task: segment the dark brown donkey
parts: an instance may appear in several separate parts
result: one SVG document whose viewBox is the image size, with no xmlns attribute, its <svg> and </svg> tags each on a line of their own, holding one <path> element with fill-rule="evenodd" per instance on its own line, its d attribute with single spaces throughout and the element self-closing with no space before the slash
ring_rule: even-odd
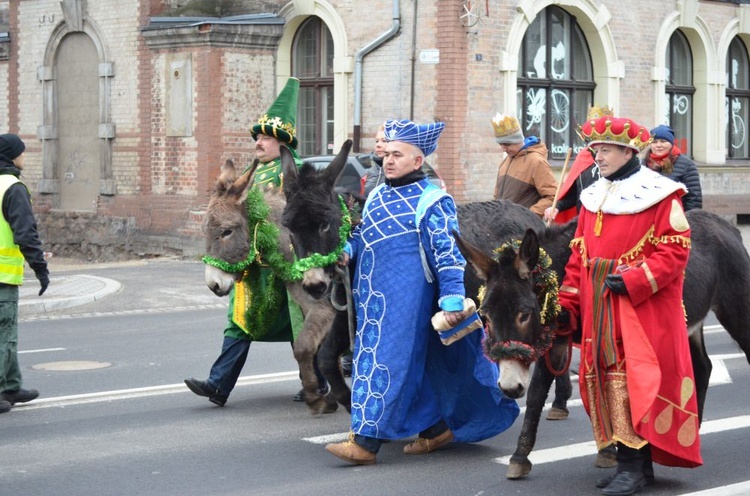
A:
<svg viewBox="0 0 750 496">
<path fill-rule="evenodd" d="M 230 264 L 237 264 L 247 259 L 254 233 L 249 229 L 246 205 L 248 189 L 253 185 L 253 177 L 258 164 L 256 160 L 252 167 L 238 178 L 232 161 L 227 161 L 223 166 L 208 205 L 206 218 L 207 255 Z M 318 382 L 314 370 L 313 361 L 315 354 L 330 326 L 335 312 L 330 302 L 324 299 L 315 299 L 303 290 L 301 282 L 286 281 L 286 287 L 293 300 L 299 304 L 304 316 L 304 325 L 293 345 L 295 358 L 298 362 L 307 405 L 314 414 L 334 412 L 337 408 L 336 402 L 327 396 L 322 396 L 318 391 Z M 276 188 L 264 191 L 264 198 L 270 209 L 267 220 L 279 228 L 278 247 L 287 262 L 293 262 L 290 234 L 280 221 L 286 202 L 280 190 Z M 218 296 L 224 296 L 228 294 L 237 280 L 242 276 L 242 272 L 226 272 L 211 265 L 206 265 L 205 278 L 207 286 Z"/>
<path fill-rule="evenodd" d="M 703 325 L 709 311 L 713 311 L 719 321 L 750 360 L 750 259 L 737 229 L 718 216 L 702 210 L 690 210 L 686 215 L 691 227 L 692 246 L 686 272 L 683 294 L 698 403 L 699 415 L 701 419 L 712 367 L 704 345 Z M 540 245 L 549 254 L 560 284 L 564 275 L 564 267 L 570 255 L 569 244 L 575 232 L 576 219 L 567 224 L 538 231 L 528 230 L 519 248 L 504 252 L 498 259 L 490 258 L 484 249 L 476 247 L 467 239 L 457 238 L 461 251 L 486 284 L 486 295 L 481 308 L 482 316 L 498 343 L 521 342 L 532 348 L 545 331 L 540 322 L 540 308 L 528 270 L 535 267 L 540 255 Z M 507 477 L 513 479 L 522 478 L 530 472 L 532 466 L 528 456 L 534 446 L 540 417 L 553 377 L 543 356 L 536 361 L 533 376 L 529 375 L 529 362 L 510 359 L 511 367 L 527 372 L 501 375 L 499 385 L 508 396 L 518 398 L 527 393 L 527 409 L 517 447 L 510 461 Z M 548 353 L 557 368 L 567 360 L 568 347 L 559 337 Z"/>
</svg>

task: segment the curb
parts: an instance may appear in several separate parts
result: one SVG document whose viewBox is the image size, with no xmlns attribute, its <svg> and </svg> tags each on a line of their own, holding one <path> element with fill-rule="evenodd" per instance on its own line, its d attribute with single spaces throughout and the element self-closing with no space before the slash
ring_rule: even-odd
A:
<svg viewBox="0 0 750 496">
<path fill-rule="evenodd" d="M 19 295 L 19 311 L 22 307 L 25 311 L 42 312 L 47 312 L 64 309 L 89 303 L 99 300 L 120 290 L 121 286 L 120 282 L 106 278 L 88 275 L 76 275 L 67 277 L 51 279 L 52 283 L 57 286 L 58 293 L 65 293 L 66 286 L 87 287 L 82 293 L 48 298 L 38 296 L 36 288 L 28 290 L 32 296 Z M 91 291 L 92 287 L 97 288 Z"/>
</svg>

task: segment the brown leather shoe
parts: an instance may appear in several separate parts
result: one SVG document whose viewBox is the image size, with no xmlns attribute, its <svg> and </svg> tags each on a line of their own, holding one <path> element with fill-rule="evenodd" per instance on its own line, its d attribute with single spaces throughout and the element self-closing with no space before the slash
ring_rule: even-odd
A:
<svg viewBox="0 0 750 496">
<path fill-rule="evenodd" d="M 375 464 L 376 458 L 376 453 L 371 452 L 361 447 L 352 440 L 348 440 L 340 443 L 326 445 L 325 449 L 335 456 L 349 463 L 357 465 L 370 465 Z"/>
<path fill-rule="evenodd" d="M 403 450 L 404 454 L 416 455 L 427 454 L 453 441 L 454 436 L 451 430 L 447 429 L 445 432 L 433 438 L 428 439 L 420 437 L 413 442 L 405 446 Z"/>
</svg>

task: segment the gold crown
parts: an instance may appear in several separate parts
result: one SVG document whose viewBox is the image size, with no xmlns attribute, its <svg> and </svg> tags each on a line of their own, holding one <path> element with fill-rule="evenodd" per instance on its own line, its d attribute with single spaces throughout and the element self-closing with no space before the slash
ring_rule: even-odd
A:
<svg viewBox="0 0 750 496">
<path fill-rule="evenodd" d="M 498 112 L 492 120 L 492 124 L 494 131 L 496 137 L 504 137 L 516 133 L 521 133 L 520 124 L 518 120 L 515 116 L 511 115 L 506 116 L 499 113 Z"/>
<path fill-rule="evenodd" d="M 589 107 L 587 112 L 586 121 L 590 121 L 598 119 L 605 116 L 614 116 L 613 110 L 609 107 L 605 106 L 604 107 L 600 107 L 595 104 Z M 576 133 L 579 137 L 579 138 L 585 142 L 590 140 L 584 136 L 581 130 L 581 126 L 579 124 L 576 129 Z"/>
<path fill-rule="evenodd" d="M 613 110 L 609 107 L 603 106 L 605 107 L 600 107 L 595 104 L 589 107 L 586 120 L 592 120 L 597 119 L 604 116 L 614 116 Z"/>
<path fill-rule="evenodd" d="M 587 121 L 581 128 L 582 137 L 590 144 L 610 143 L 631 148 L 640 151 L 652 141 L 648 130 L 630 119 L 606 116 L 600 118 Z"/>
</svg>

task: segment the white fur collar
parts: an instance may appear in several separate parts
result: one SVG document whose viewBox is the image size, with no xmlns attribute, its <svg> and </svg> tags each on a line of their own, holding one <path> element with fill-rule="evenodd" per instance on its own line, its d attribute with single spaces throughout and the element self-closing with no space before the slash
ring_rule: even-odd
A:
<svg viewBox="0 0 750 496">
<path fill-rule="evenodd" d="M 641 167 L 639 171 L 624 179 L 620 180 L 610 181 L 603 177 L 583 191 L 580 198 L 583 206 L 592 213 L 600 210 L 604 213 L 619 215 L 636 213 L 641 212 L 653 206 L 674 192 L 680 190 L 687 192 L 686 188 L 682 183 L 676 182 L 646 167 Z"/>
</svg>

